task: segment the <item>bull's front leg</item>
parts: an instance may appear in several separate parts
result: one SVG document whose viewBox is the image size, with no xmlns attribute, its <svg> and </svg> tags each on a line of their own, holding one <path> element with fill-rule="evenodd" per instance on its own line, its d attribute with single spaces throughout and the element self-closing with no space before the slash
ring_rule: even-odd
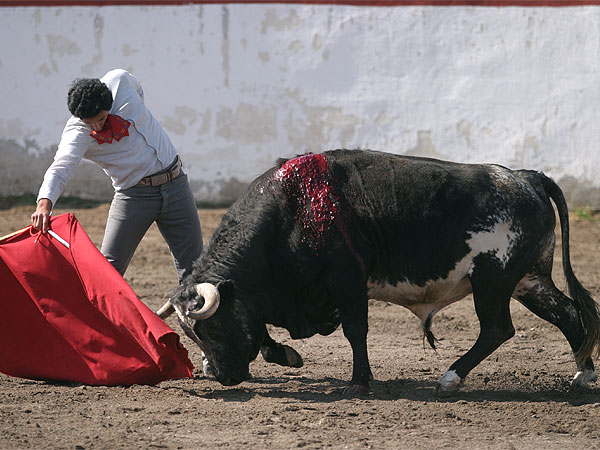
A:
<svg viewBox="0 0 600 450">
<path fill-rule="evenodd" d="M 348 302 L 341 310 L 343 331 L 351 346 L 353 354 L 353 365 L 352 378 L 349 385 L 343 390 L 343 395 L 347 396 L 362 395 L 368 393 L 370 389 L 370 382 L 373 378 L 368 358 L 367 345 L 368 321 L 368 302 L 365 295 L 364 299 L 361 301 Z"/>
<path fill-rule="evenodd" d="M 365 326 L 355 330 L 353 326 L 344 326 L 344 334 L 351 344 L 353 355 L 353 365 L 352 378 L 349 385 L 344 389 L 343 394 L 346 396 L 360 395 L 368 393 L 370 389 L 370 382 L 373 378 L 368 358 L 366 337 L 367 335 L 367 327 L 365 323 Z"/>
<path fill-rule="evenodd" d="M 261 353 L 266 362 L 297 368 L 298 368 L 303 366 L 303 360 L 299 353 L 289 346 L 284 344 L 281 344 L 272 339 L 265 327 L 265 336 L 261 348 Z"/>
</svg>

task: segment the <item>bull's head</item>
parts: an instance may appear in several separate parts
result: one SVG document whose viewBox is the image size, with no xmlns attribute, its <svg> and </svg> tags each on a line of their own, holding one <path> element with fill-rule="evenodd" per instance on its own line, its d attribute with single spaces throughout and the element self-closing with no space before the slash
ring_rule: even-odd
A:
<svg viewBox="0 0 600 450">
<path fill-rule="evenodd" d="M 188 337 L 195 341 L 206 356 L 218 381 L 224 385 L 235 385 L 249 378 L 248 364 L 257 356 L 263 337 L 264 324 L 253 321 L 255 314 L 245 308 L 244 303 L 235 298 L 235 290 L 232 282 L 228 281 L 215 285 L 208 283 L 194 284 L 177 288 L 169 300 L 157 313 L 163 319 L 169 316 L 174 310 L 177 314 L 180 325 Z"/>
</svg>

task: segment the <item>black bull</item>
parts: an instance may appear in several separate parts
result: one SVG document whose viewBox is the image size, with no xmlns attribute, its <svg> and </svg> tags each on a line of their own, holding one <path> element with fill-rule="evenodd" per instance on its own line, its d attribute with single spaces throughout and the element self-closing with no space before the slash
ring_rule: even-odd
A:
<svg viewBox="0 0 600 450">
<path fill-rule="evenodd" d="M 578 370 L 572 383 L 579 387 L 597 379 L 592 359 L 600 353 L 600 316 L 598 306 L 576 278 L 570 264 L 568 211 L 562 192 L 554 182 L 542 173 L 524 170 L 512 170 L 496 165 L 469 165 L 362 150 L 336 150 L 282 161 L 255 180 L 225 215 L 191 274 L 170 299 L 188 336 L 196 341 L 207 357 L 219 382 L 228 386 L 248 378 L 248 367 L 266 341 L 276 345 L 266 334 L 266 323 L 287 329 L 292 338 L 305 338 L 318 333 L 328 335 L 341 324 L 353 351 L 353 368 L 349 391 L 364 391 L 372 378 L 367 352 L 367 310 L 369 297 L 405 306 L 421 319 L 425 335 L 433 347 L 435 341 L 430 329 L 432 318 L 440 309 L 472 293 L 481 333 L 471 349 L 449 367 L 437 382 L 440 395 L 456 392 L 469 372 L 515 333 L 508 308 L 511 297 L 562 331 L 573 350 Z M 551 198 L 557 207 L 562 233 L 562 261 L 571 299 L 556 288 L 551 278 L 556 220 Z"/>
</svg>

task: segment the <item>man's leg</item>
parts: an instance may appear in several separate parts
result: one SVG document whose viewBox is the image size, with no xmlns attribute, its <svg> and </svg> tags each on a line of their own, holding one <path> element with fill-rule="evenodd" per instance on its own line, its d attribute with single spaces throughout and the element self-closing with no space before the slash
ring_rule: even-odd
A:
<svg viewBox="0 0 600 450">
<path fill-rule="evenodd" d="M 146 232 L 158 216 L 162 202 L 159 187 L 133 187 L 123 191 L 115 193 L 111 205 L 101 249 L 101 252 L 120 274 L 124 275 L 136 249 Z"/>
<path fill-rule="evenodd" d="M 203 245 L 201 227 L 194 198 L 188 183 L 187 176 L 183 173 L 170 183 L 161 186 L 161 190 L 163 202 L 161 211 L 157 220 L 158 228 L 169 246 L 180 282 L 191 272 L 193 263 L 201 254 Z"/>
</svg>

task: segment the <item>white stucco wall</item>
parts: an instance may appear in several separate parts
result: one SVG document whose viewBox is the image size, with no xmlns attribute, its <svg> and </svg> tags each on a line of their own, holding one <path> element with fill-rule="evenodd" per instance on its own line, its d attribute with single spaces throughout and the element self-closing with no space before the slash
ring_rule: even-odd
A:
<svg viewBox="0 0 600 450">
<path fill-rule="evenodd" d="M 66 90 L 73 77 L 100 76 L 114 67 L 129 69 L 143 83 L 147 103 L 179 149 L 198 202 L 226 202 L 235 199 L 246 184 L 273 164 L 278 157 L 333 148 L 371 148 L 396 153 L 432 156 L 462 162 L 496 162 L 510 167 L 542 170 L 559 182 L 573 205 L 600 206 L 600 8 L 440 7 L 362 7 L 286 4 L 212 5 L 0 8 L 0 150 L 1 196 L 37 191 L 67 119 Z M 108 178 L 94 165 L 83 165 L 65 194 L 108 200 L 112 192 Z"/>
</svg>

